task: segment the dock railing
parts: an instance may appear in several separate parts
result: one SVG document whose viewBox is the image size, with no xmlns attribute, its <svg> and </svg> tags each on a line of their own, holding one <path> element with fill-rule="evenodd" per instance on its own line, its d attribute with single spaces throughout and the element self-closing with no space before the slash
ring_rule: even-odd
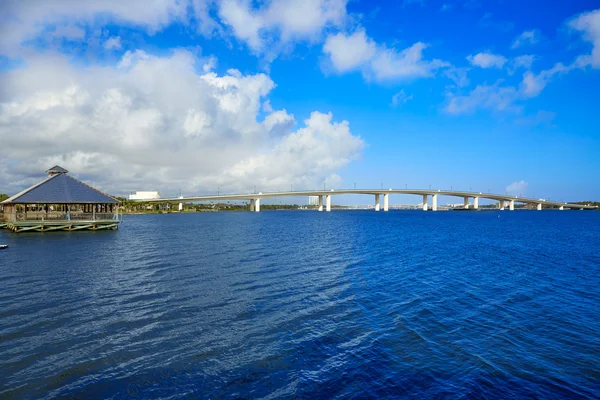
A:
<svg viewBox="0 0 600 400">
<path fill-rule="evenodd" d="M 81 221 L 119 221 L 119 215 L 116 213 L 96 213 L 66 212 L 28 212 L 26 213 L 22 212 L 16 214 L 16 220 L 19 221 L 74 221 L 80 222 Z"/>
</svg>

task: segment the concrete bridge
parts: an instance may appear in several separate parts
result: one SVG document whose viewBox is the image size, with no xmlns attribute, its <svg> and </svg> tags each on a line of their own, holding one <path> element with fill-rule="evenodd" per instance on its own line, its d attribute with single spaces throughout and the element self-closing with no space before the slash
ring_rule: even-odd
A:
<svg viewBox="0 0 600 400">
<path fill-rule="evenodd" d="M 479 199 L 488 199 L 498 201 L 500 210 L 508 209 L 512 211 L 515 207 L 515 203 L 522 203 L 534 205 L 538 211 L 545 207 L 556 207 L 561 210 L 568 209 L 594 209 L 598 207 L 576 204 L 564 203 L 538 199 L 487 193 L 440 190 L 400 189 L 377 190 L 365 189 L 333 189 L 329 190 L 297 191 L 218 195 L 187 197 L 151 199 L 146 200 L 140 199 L 135 201 L 141 202 L 168 203 L 178 203 L 180 211 L 184 202 L 240 200 L 248 200 L 250 204 L 250 211 L 260 212 L 260 203 L 262 199 L 295 196 L 318 196 L 318 211 L 331 211 L 331 197 L 335 195 L 345 195 L 354 194 L 374 196 L 375 211 L 389 211 L 389 195 L 396 194 L 422 196 L 423 211 L 431 210 L 437 212 L 438 204 L 438 196 L 451 196 L 463 198 L 465 208 L 479 209 Z M 429 198 L 431 198 L 431 205 L 429 205 Z M 472 204 L 469 203 L 472 198 Z"/>
</svg>

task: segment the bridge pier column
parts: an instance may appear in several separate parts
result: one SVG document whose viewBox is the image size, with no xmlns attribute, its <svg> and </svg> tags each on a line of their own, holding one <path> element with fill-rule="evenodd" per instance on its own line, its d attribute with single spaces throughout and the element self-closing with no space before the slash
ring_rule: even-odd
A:
<svg viewBox="0 0 600 400">
<path fill-rule="evenodd" d="M 251 212 L 255 212 L 255 199 L 250 199 L 250 203 L 249 208 Z"/>
<path fill-rule="evenodd" d="M 318 211 L 321 212 L 323 211 L 323 196 L 321 195 L 319 196 L 318 197 Z"/>
<path fill-rule="evenodd" d="M 178 206 L 178 210 L 180 213 L 183 209 L 183 203 L 179 203 Z M 184 197 L 182 196 L 178 197 L 181 199 Z"/>
<path fill-rule="evenodd" d="M 432 211 L 437 211 L 437 194 L 433 194 L 432 197 Z"/>
<path fill-rule="evenodd" d="M 427 211 L 428 209 L 428 195 L 423 195 L 423 211 Z"/>
<path fill-rule="evenodd" d="M 478 209 L 479 207 L 479 197 L 474 197 L 473 203 L 473 207 L 474 209 Z"/>
<path fill-rule="evenodd" d="M 509 205 L 509 209 L 510 211 L 514 211 L 515 200 L 514 202 L 514 200 L 510 200 Z"/>
<path fill-rule="evenodd" d="M 469 207 L 469 198 L 467 195 L 465 198 L 464 196 L 464 201 L 463 205 L 465 209 L 468 209 Z"/>
<path fill-rule="evenodd" d="M 537 205 L 537 210 L 542 210 L 542 205 L 543 204 L 539 203 Z"/>
<path fill-rule="evenodd" d="M 389 210 L 389 194 L 384 194 L 384 202 L 383 211 L 386 212 Z"/>
<path fill-rule="evenodd" d="M 329 212 L 331 211 L 331 195 L 326 195 L 326 211 Z"/>
<path fill-rule="evenodd" d="M 505 207 L 505 203 L 504 200 L 500 200 L 499 203 L 499 209 L 502 211 L 504 211 Z"/>
<path fill-rule="evenodd" d="M 380 211 L 380 196 L 379 194 L 375 194 L 375 211 Z"/>
<path fill-rule="evenodd" d="M 564 206 L 560 206 L 559 209 L 560 210 L 564 210 Z"/>
<path fill-rule="evenodd" d="M 260 199 L 255 199 L 255 212 L 260 212 Z"/>
</svg>

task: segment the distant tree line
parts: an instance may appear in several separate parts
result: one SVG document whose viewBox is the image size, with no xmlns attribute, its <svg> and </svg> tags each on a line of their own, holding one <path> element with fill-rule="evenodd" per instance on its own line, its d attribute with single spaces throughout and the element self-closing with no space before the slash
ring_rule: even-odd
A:
<svg viewBox="0 0 600 400">
<path fill-rule="evenodd" d="M 575 202 L 571 204 L 574 204 L 587 205 L 599 207 L 597 208 L 600 209 L 600 202 L 592 201 L 581 201 L 579 202 Z"/>
<path fill-rule="evenodd" d="M 9 196 L 5 194 L 0 194 L 0 202 L 5 200 L 9 198 Z"/>
<path fill-rule="evenodd" d="M 121 202 L 120 207 L 121 212 L 126 214 L 145 213 L 165 213 L 178 212 L 178 203 L 172 203 L 148 202 L 132 201 L 122 197 L 114 197 Z M 240 211 L 249 209 L 249 203 L 202 203 L 198 204 L 192 203 L 184 203 L 182 212 L 196 212 L 219 211 Z M 300 209 L 301 206 L 294 204 L 261 204 L 261 210 L 293 210 Z"/>
</svg>

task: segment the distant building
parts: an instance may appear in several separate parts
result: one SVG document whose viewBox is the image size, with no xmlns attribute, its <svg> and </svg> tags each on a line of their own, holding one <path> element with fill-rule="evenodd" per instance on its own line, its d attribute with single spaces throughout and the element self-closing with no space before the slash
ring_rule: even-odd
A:
<svg viewBox="0 0 600 400">
<path fill-rule="evenodd" d="M 30 231 L 73 230 L 87 229 L 91 230 L 108 229 L 117 229 L 120 222 L 118 208 L 119 201 L 68 175 L 68 171 L 58 166 L 54 166 L 47 171 L 48 177 L 42 181 L 5 200 L 1 204 L 3 209 L 0 218 L 0 227 L 8 228 L 16 232 Z"/>
<path fill-rule="evenodd" d="M 159 192 L 155 191 L 138 191 L 134 194 L 130 194 L 128 197 L 129 200 L 147 200 L 160 199 L 160 195 Z"/>
</svg>

